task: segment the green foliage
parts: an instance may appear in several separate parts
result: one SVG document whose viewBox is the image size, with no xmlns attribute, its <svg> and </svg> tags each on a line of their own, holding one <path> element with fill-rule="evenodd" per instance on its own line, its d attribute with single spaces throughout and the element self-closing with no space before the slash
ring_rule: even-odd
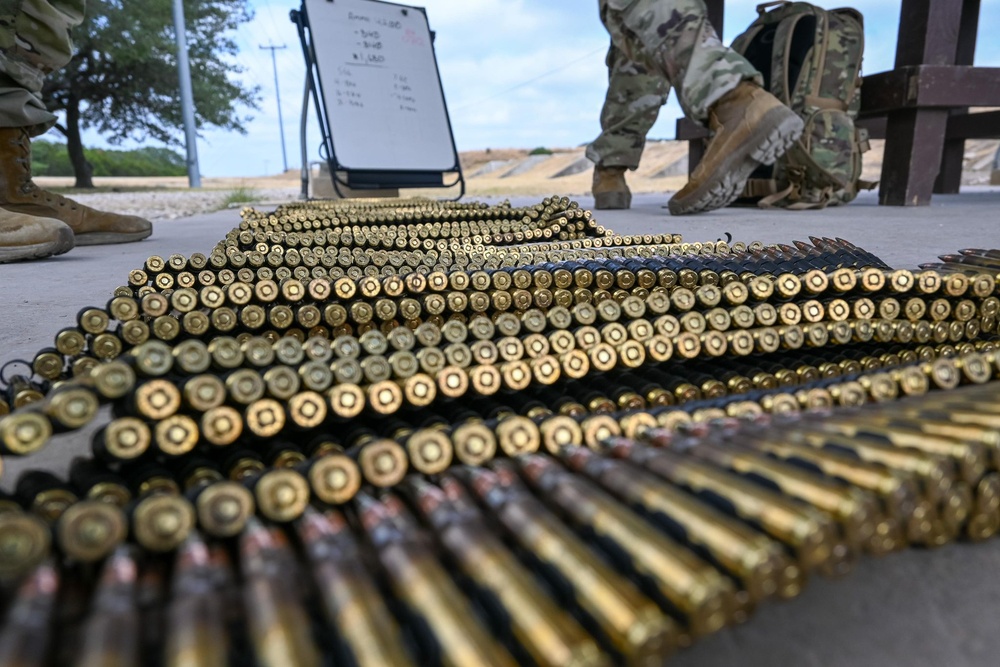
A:
<svg viewBox="0 0 1000 667">
<path fill-rule="evenodd" d="M 550 155 L 554 152 L 547 148 L 543 147 L 538 147 L 529 152 L 529 155 Z"/>
<path fill-rule="evenodd" d="M 72 35 L 79 51 L 68 65 L 48 78 L 42 93 L 51 111 L 66 111 L 67 127 L 63 129 L 72 143 L 76 115 L 80 126 L 94 128 L 113 142 L 129 138 L 140 140 L 148 138 L 170 145 L 183 145 L 183 125 L 171 0 L 88 0 L 86 20 Z M 232 31 L 252 17 L 248 0 L 184 0 L 197 127 L 213 126 L 245 133 L 244 123 L 249 119 L 240 110 L 258 108 L 258 88 L 245 86 L 234 77 L 243 70 L 237 63 L 237 50 Z"/>
<path fill-rule="evenodd" d="M 85 149 L 85 154 L 93 169 L 93 176 L 184 176 L 187 172 L 184 156 L 168 148 L 147 147 L 128 151 L 119 150 Z M 34 176 L 74 176 L 66 145 L 42 140 L 34 140 L 32 144 L 32 170 Z"/>
</svg>

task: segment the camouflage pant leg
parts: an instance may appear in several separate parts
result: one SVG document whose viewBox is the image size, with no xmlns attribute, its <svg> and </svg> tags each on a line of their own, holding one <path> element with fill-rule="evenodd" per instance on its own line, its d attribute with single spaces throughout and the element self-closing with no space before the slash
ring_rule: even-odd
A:
<svg viewBox="0 0 1000 667">
<path fill-rule="evenodd" d="M 669 84 L 662 75 L 654 71 L 650 73 L 645 65 L 632 61 L 612 43 L 607 58 L 609 81 L 607 95 L 600 117 L 602 132 L 587 148 L 586 156 L 597 165 L 626 167 L 633 170 L 638 167 L 647 134 L 657 118 L 660 108 L 666 101 L 670 88 Z"/>
<path fill-rule="evenodd" d="M 762 84 L 761 76 L 745 58 L 723 45 L 709 21 L 703 0 L 599 0 L 602 20 L 611 35 L 613 43 L 632 59 L 651 63 L 675 87 L 680 105 L 688 117 L 701 122 L 707 120 L 709 107 L 744 80 L 752 79 Z"/>
<path fill-rule="evenodd" d="M 70 29 L 83 21 L 85 0 L 0 0 L 0 127 L 27 127 L 33 135 L 41 134 L 54 124 L 56 117 L 47 111 L 41 97 L 45 75 L 66 65 L 72 56 Z"/>
</svg>

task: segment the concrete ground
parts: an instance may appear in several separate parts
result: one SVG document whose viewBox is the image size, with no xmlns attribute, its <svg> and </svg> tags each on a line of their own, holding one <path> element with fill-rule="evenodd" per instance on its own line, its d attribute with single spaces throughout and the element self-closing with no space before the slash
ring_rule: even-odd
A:
<svg viewBox="0 0 1000 667">
<path fill-rule="evenodd" d="M 958 544 L 931 551 L 911 551 L 877 560 L 865 558 L 854 573 L 838 581 L 816 579 L 796 601 L 766 604 L 744 626 L 724 631 L 677 655 L 671 664 L 687 666 L 754 665 L 852 667 L 883 665 L 934 666 L 995 665 L 1000 651 L 1000 574 L 1000 539 L 980 545 Z M 1000 247 L 1000 188 L 972 188 L 958 196 L 935 196 L 933 206 L 916 208 L 881 208 L 867 192 L 849 207 L 797 213 L 733 209 L 687 218 L 671 218 L 664 208 L 667 196 L 638 195 L 630 211 L 595 211 L 598 221 L 622 234 L 666 232 L 681 233 L 687 241 L 724 239 L 784 242 L 813 235 L 842 237 L 873 252 L 895 267 L 911 267 L 964 247 Z M 38 262 L 0 266 L 0 362 L 32 358 L 37 351 L 51 345 L 55 332 L 72 325 L 81 307 L 106 304 L 114 287 L 125 283 L 129 269 L 141 267 L 147 255 L 206 253 L 239 221 L 238 211 L 222 212 L 156 224 L 153 238 L 138 244 L 78 248 L 63 257 Z M 38 456 L 23 462 L 7 461 L 2 486 L 7 487 L 24 466 L 63 468 L 75 452 L 85 450 L 88 439 L 84 432 L 60 437 Z M 585 209 L 593 205 L 592 198 L 576 198 Z M 515 198 L 514 204 L 534 203 L 538 198 Z"/>
</svg>

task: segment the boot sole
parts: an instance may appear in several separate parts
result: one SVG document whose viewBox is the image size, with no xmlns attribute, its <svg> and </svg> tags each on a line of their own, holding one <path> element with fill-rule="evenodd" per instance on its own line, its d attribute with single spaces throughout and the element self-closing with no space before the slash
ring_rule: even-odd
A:
<svg viewBox="0 0 1000 667">
<path fill-rule="evenodd" d="M 744 152 L 735 154 L 719 167 L 720 178 L 708 181 L 683 201 L 672 198 L 668 205 L 671 215 L 689 215 L 718 209 L 729 205 L 740 196 L 751 173 L 761 164 L 768 165 L 772 164 L 787 151 L 802 134 L 804 123 L 797 115 L 783 108 L 777 108 L 770 113 L 781 113 L 784 117 L 774 126 L 750 137 L 746 144 L 750 148 Z M 758 126 L 766 129 L 768 125 L 766 117 Z"/>
<path fill-rule="evenodd" d="M 76 235 L 76 246 L 82 246 L 116 244 L 130 243 L 140 241 L 149 237 L 152 233 L 152 229 L 146 231 L 130 233 L 100 232 L 95 232 Z"/>
<path fill-rule="evenodd" d="M 594 195 L 595 202 L 594 208 L 600 210 L 612 210 L 629 209 L 631 202 L 631 194 L 628 192 L 606 192 Z"/>
<path fill-rule="evenodd" d="M 60 231 L 56 240 L 44 243 L 13 247 L 0 247 L 0 264 L 21 261 L 26 261 L 40 259 L 67 253 L 75 247 L 74 236 L 69 228 Z"/>
</svg>

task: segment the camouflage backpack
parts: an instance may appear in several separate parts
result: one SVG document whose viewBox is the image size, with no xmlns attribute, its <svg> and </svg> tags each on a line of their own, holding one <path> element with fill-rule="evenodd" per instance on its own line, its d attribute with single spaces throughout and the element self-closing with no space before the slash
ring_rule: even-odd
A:
<svg viewBox="0 0 1000 667">
<path fill-rule="evenodd" d="M 762 166 L 751 175 L 743 194 L 763 207 L 777 206 L 790 209 L 820 208 L 847 203 L 855 198 L 859 189 L 871 189 L 875 184 L 861 181 L 861 153 L 868 149 L 867 133 L 854 124 L 860 106 L 861 66 L 864 43 L 862 14 L 851 8 L 825 10 L 805 2 L 780 1 L 758 5 L 758 18 L 733 42 L 732 48 L 746 57 L 763 75 L 766 89 L 802 117 L 805 127 L 802 137 L 772 166 Z"/>
</svg>

